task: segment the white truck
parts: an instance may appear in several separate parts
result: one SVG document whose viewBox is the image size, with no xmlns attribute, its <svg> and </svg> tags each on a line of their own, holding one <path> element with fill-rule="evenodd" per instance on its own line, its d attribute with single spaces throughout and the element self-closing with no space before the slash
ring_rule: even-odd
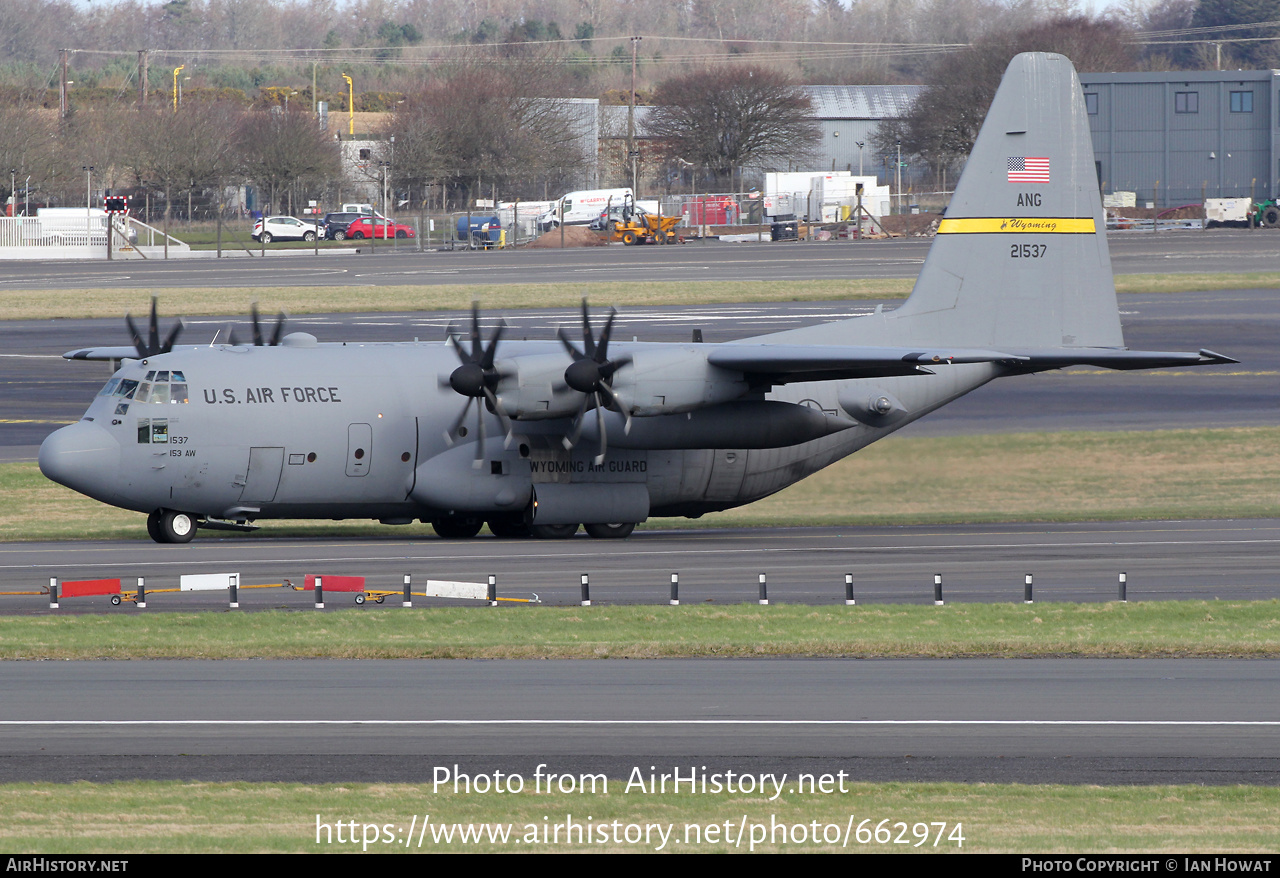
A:
<svg viewBox="0 0 1280 878">
<path fill-rule="evenodd" d="M 544 232 L 556 228 L 562 223 L 566 225 L 588 225 L 611 205 L 616 206 L 633 200 L 633 194 L 630 188 L 611 189 L 583 190 L 566 193 L 551 208 L 538 217 L 538 228 Z"/>
</svg>

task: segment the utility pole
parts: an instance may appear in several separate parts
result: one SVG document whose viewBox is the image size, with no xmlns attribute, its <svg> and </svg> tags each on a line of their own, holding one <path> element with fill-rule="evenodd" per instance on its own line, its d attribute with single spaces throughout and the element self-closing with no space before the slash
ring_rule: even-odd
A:
<svg viewBox="0 0 1280 878">
<path fill-rule="evenodd" d="M 138 105 L 139 109 L 144 108 L 147 100 L 148 92 L 148 85 L 149 65 L 148 50 L 138 50 Z"/>
<path fill-rule="evenodd" d="M 61 53 L 60 74 L 60 118 L 65 119 L 67 114 L 69 101 L 68 96 L 68 50 L 63 49 Z"/>
<path fill-rule="evenodd" d="M 628 158 L 631 169 L 631 186 L 633 197 L 638 197 L 637 164 L 638 154 L 635 143 L 635 114 L 637 50 L 637 46 L 642 37 L 638 36 L 630 37 L 632 51 L 631 82 L 629 100 L 628 125 L 628 135 L 627 140 Z"/>
</svg>

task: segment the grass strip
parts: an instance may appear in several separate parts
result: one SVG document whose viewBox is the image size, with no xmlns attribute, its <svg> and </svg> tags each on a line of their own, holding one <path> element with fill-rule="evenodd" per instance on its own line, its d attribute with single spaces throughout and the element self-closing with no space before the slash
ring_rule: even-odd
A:
<svg viewBox="0 0 1280 878">
<path fill-rule="evenodd" d="M 1246 518 L 1280 516 L 1280 426 L 1166 431 L 997 434 L 929 438 L 889 437 L 773 496 L 748 505 L 697 519 L 652 519 L 648 527 L 783 526 L 970 523 L 975 522 Z M 143 515 L 96 502 L 46 480 L 33 462 L 0 464 L 0 541 L 31 540 L 146 538 Z M 429 536 L 430 527 L 419 524 L 393 529 L 372 522 L 264 521 L 262 535 L 376 536 L 398 538 Z"/>
<path fill-rule="evenodd" d="M 161 313 L 168 315 L 246 315 L 252 302 L 259 302 L 265 313 L 280 310 L 296 314 L 363 312 L 464 310 L 477 300 L 488 310 L 576 307 L 583 297 L 621 307 L 803 301 L 857 300 L 906 298 L 915 279 L 855 279 L 849 280 L 745 281 L 638 281 L 550 284 L 487 284 L 211 287 L 34 290 L 0 289 L 0 311 L 10 320 L 69 318 L 116 318 L 127 312 L 147 313 L 152 295 L 159 298 Z M 1116 287 L 1121 294 L 1177 292 L 1280 287 L 1280 272 L 1117 275 Z M 332 257 L 334 269 L 346 265 L 340 257 Z M 86 338 L 85 344 L 113 342 Z"/>
<path fill-rule="evenodd" d="M 791 777 L 782 796 L 737 793 L 680 794 L 625 791 L 627 779 L 609 779 L 608 792 L 581 793 L 533 792 L 534 779 L 528 776 L 523 793 L 454 794 L 449 786 L 435 792 L 432 784 L 339 784 L 146 782 L 0 785 L 0 846 L 14 853 L 75 854 L 318 852 L 513 852 L 649 852 L 660 848 L 662 834 L 654 827 L 644 838 L 644 825 L 659 826 L 669 835 L 663 850 L 678 852 L 951 852 L 1020 853 L 1213 853 L 1273 851 L 1280 847 L 1280 789 L 1268 787 L 1125 786 L 1121 787 L 923 783 L 850 783 L 830 794 L 797 792 Z M 581 828 L 571 841 L 566 827 L 570 820 Z M 463 843 L 462 826 L 479 838 Z M 733 842 L 747 819 L 740 845 Z"/>
<path fill-rule="evenodd" d="M 823 657 L 1031 658 L 1036 657 L 1226 657 L 1272 658 L 1280 656 L 1280 601 L 1179 601 L 1021 604 L 1016 584 L 1009 585 L 1011 604 L 953 603 L 943 607 L 899 604 L 818 607 L 794 605 L 730 605 L 538 607 L 486 611 L 476 607 L 445 607 L 322 613 L 296 611 L 169 613 L 0 617 L 0 659 L 146 659 L 150 658 L 539 659 L 804 656 Z M 833 604 L 844 596 L 832 582 Z"/>
</svg>

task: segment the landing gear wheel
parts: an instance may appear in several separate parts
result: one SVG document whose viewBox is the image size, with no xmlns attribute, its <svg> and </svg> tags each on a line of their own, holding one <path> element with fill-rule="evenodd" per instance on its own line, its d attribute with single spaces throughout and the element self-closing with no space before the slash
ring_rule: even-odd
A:
<svg viewBox="0 0 1280 878">
<path fill-rule="evenodd" d="M 636 244 L 638 239 L 636 234 L 634 231 L 628 230 L 622 234 L 622 241 L 624 245 L 632 245 Z"/>
<path fill-rule="evenodd" d="M 473 537 L 479 532 L 484 523 L 482 519 L 475 517 L 454 516 L 432 520 L 432 526 L 440 538 L 449 539 L 465 539 Z"/>
<path fill-rule="evenodd" d="M 521 521 L 508 519 L 491 519 L 487 523 L 492 534 L 499 538 L 526 538 L 530 536 L 530 527 Z"/>
<path fill-rule="evenodd" d="M 263 232 L 260 237 L 260 241 L 264 244 L 268 244 L 272 242 L 273 238 L 271 234 L 266 232 Z"/>
<path fill-rule="evenodd" d="M 1275 228 L 1280 226 L 1280 207 L 1275 206 L 1271 206 L 1262 212 L 1262 226 L 1269 228 Z"/>
<path fill-rule="evenodd" d="M 365 595 L 361 594 L 357 594 L 354 598 L 354 602 L 358 605 L 363 605 L 366 601 Z"/>
<path fill-rule="evenodd" d="M 148 534 L 155 542 L 160 543 L 166 542 L 160 526 L 160 520 L 163 513 L 162 510 L 155 510 L 148 515 L 146 525 Z"/>
<path fill-rule="evenodd" d="M 159 519 L 159 526 L 163 542 L 175 544 L 187 543 L 191 541 L 195 535 L 197 527 L 194 517 L 187 513 L 171 510 L 164 510 Z"/>
<path fill-rule="evenodd" d="M 120 595 L 111 595 L 110 601 L 113 606 L 118 606 L 122 603 Z"/>
<path fill-rule="evenodd" d="M 579 527 L 579 524 L 547 525 L 539 525 L 535 524 L 528 527 L 533 537 L 539 539 L 567 539 L 575 535 Z"/>
<path fill-rule="evenodd" d="M 626 538 L 634 531 L 635 523 L 597 523 L 584 525 L 585 532 L 591 537 L 601 539 L 619 539 Z"/>
</svg>

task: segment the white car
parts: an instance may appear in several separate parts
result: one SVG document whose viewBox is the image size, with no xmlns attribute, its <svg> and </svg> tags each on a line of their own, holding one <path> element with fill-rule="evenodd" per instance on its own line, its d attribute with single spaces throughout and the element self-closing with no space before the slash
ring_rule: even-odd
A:
<svg viewBox="0 0 1280 878">
<path fill-rule="evenodd" d="M 253 240 L 268 244 L 274 240 L 300 240 L 310 242 L 316 240 L 316 227 L 314 223 L 307 223 L 290 216 L 269 216 L 257 221 L 254 226 L 252 234 Z"/>
</svg>

